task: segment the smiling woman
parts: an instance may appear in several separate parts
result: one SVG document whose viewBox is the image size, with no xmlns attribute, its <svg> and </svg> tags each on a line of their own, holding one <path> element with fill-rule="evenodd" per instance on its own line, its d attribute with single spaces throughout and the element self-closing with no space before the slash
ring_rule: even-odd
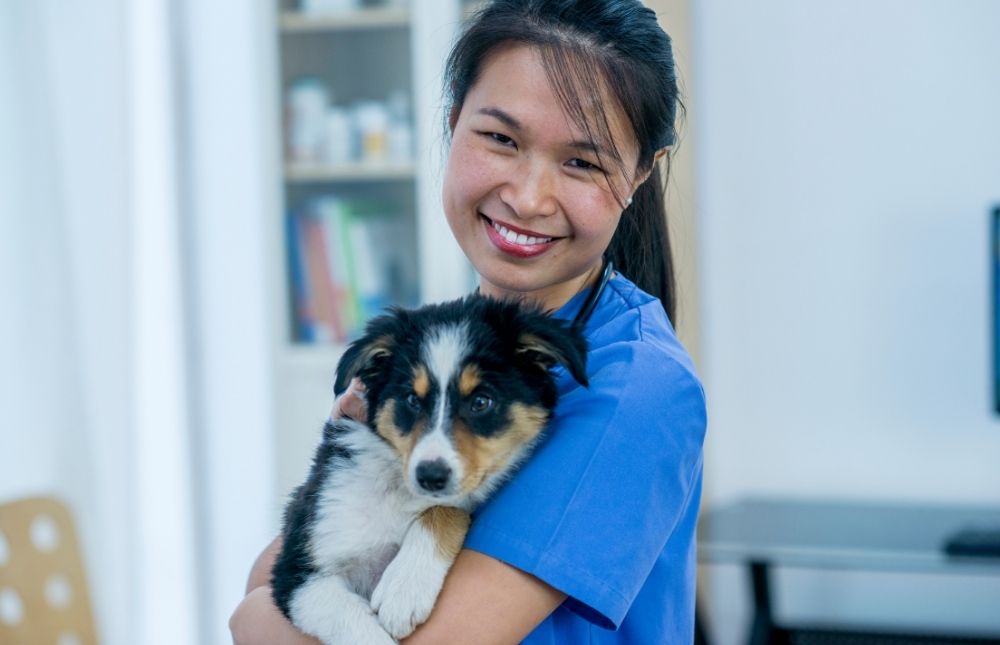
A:
<svg viewBox="0 0 1000 645">
<path fill-rule="evenodd" d="M 690 359 L 672 327 L 676 296 L 657 159 L 668 154 L 674 142 L 678 92 L 670 40 L 640 0 L 493 0 L 476 15 L 451 52 L 446 70 L 450 148 L 443 190 L 444 213 L 458 243 L 481 277 L 480 292 L 494 297 L 532 300 L 566 321 L 578 317 L 589 346 L 585 388 L 564 373 L 558 377 L 559 403 L 535 453 L 473 516 L 470 531 L 427 621 L 404 641 L 409 645 L 428 643 L 632 644 L 692 642 L 694 619 L 694 535 L 701 493 L 702 448 L 706 426 L 705 396 Z M 276 613 L 266 589 L 273 548 L 255 566 L 248 594 L 231 622 L 238 645 L 269 642 L 310 643 Z"/>
</svg>

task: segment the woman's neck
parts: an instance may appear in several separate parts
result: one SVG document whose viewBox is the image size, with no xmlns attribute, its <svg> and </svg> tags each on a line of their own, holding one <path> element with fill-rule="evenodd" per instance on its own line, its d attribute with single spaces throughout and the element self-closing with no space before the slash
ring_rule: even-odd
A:
<svg viewBox="0 0 1000 645">
<path fill-rule="evenodd" d="M 579 276 L 546 288 L 528 292 L 509 290 L 494 285 L 485 279 L 481 279 L 479 289 L 480 294 L 496 298 L 533 302 L 541 306 L 544 310 L 555 311 L 564 305 L 576 295 L 596 284 L 603 268 L 603 260 L 592 267 Z"/>
</svg>

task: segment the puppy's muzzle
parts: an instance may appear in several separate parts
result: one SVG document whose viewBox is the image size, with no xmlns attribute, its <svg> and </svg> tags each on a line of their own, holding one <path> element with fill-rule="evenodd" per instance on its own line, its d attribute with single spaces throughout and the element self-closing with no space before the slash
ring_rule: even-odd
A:
<svg viewBox="0 0 1000 645">
<path fill-rule="evenodd" d="M 430 493 L 439 493 L 445 490 L 449 485 L 452 475 L 452 469 L 443 459 L 439 458 L 432 461 L 425 461 L 421 462 L 417 465 L 415 473 L 417 482 L 421 488 Z"/>
</svg>

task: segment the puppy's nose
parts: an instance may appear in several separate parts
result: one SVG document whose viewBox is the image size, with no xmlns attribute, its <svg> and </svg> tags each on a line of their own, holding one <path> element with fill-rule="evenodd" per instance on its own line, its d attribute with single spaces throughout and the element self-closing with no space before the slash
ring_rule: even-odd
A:
<svg viewBox="0 0 1000 645">
<path fill-rule="evenodd" d="M 438 492 L 445 488 L 451 475 L 451 469 L 443 459 L 439 458 L 433 461 L 426 461 L 419 463 L 416 469 L 416 478 L 419 485 L 428 492 Z"/>
</svg>

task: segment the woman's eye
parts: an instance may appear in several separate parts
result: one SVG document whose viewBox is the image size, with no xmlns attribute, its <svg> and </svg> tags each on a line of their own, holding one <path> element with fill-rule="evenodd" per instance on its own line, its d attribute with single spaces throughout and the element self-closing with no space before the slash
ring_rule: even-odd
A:
<svg viewBox="0 0 1000 645">
<path fill-rule="evenodd" d="M 408 406 L 414 410 L 419 410 L 421 406 L 421 402 L 419 396 L 415 393 L 411 391 L 406 398 L 406 402 Z"/>
<path fill-rule="evenodd" d="M 488 396 L 482 395 L 477 395 L 470 401 L 470 411 L 475 414 L 482 414 L 490 410 L 494 405 L 494 400 Z"/>
<path fill-rule="evenodd" d="M 495 141 L 505 146 L 509 146 L 514 145 L 514 141 L 509 137 L 503 134 L 493 132 L 489 133 L 484 133 Z"/>
<path fill-rule="evenodd" d="M 582 159 L 577 158 L 571 160 L 569 162 L 572 167 L 587 171 L 592 170 L 603 171 L 600 167 L 587 161 Z"/>
</svg>

